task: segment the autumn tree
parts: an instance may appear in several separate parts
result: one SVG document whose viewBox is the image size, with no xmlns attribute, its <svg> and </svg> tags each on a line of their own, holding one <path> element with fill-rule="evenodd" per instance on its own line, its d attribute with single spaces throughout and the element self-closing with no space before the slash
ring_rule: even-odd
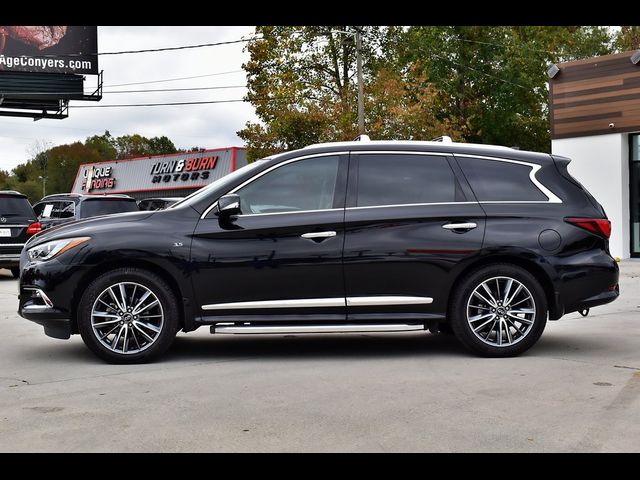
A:
<svg viewBox="0 0 640 480">
<path fill-rule="evenodd" d="M 620 30 L 616 36 L 615 44 L 617 49 L 620 51 L 626 51 L 640 49 L 640 26 L 621 26 Z"/>
<path fill-rule="evenodd" d="M 258 37 L 247 44 L 250 60 L 242 66 L 247 72 L 249 89 L 246 98 L 255 108 L 261 123 L 249 123 L 237 134 L 246 141 L 249 159 L 288 149 L 299 148 L 314 142 L 349 140 L 357 135 L 357 103 L 355 26 L 260 26 L 255 29 Z M 361 32 L 364 81 L 366 85 L 381 84 L 377 79 L 379 72 L 393 61 L 393 49 L 388 48 L 403 32 L 398 27 L 359 27 Z M 369 110 L 365 121 L 367 125 L 381 122 L 373 113 L 380 110 Z M 366 99 L 378 103 L 382 100 Z M 367 89 L 368 96 L 374 90 Z"/>
<path fill-rule="evenodd" d="M 423 73 L 427 84 L 437 88 L 445 99 L 434 115 L 441 120 L 448 119 L 465 125 L 464 140 L 470 142 L 508 145 L 536 151 L 550 151 L 548 111 L 547 67 L 553 63 L 611 53 L 611 39 L 609 31 L 604 27 L 481 26 L 428 26 L 408 28 L 406 40 L 399 46 L 404 63 Z"/>
<path fill-rule="evenodd" d="M 612 35 L 606 27 L 468 26 L 464 27 L 420 26 L 407 28 L 391 27 L 366 27 L 362 29 L 363 47 L 366 132 L 375 138 L 426 139 L 445 134 L 467 142 L 500 144 L 541 151 L 550 150 L 547 78 L 548 64 L 612 53 Z M 242 67 L 247 71 L 249 92 L 246 97 L 255 108 L 261 123 L 249 123 L 237 134 L 247 142 L 249 159 L 279 151 L 303 146 L 314 142 L 352 139 L 357 135 L 355 64 L 355 48 L 351 36 L 338 31 L 354 32 L 354 27 L 339 26 L 287 27 L 263 26 L 256 29 L 257 38 L 247 44 L 251 59 Z"/>
</svg>

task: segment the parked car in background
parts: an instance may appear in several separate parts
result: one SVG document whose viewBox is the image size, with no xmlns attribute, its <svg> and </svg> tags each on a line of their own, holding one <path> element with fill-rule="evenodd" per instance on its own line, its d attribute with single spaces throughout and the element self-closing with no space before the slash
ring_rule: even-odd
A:
<svg viewBox="0 0 640 480">
<path fill-rule="evenodd" d="M 19 266 L 20 254 L 25 243 L 31 236 L 41 231 L 41 226 L 36 220 L 36 216 L 26 196 L 16 191 L 0 191 L 0 268 L 9 268 L 14 277 L 18 278 L 20 273 Z"/>
<path fill-rule="evenodd" d="M 135 199 L 127 195 L 114 194 L 110 195 L 96 195 L 69 193 L 57 194 L 47 196 L 33 206 L 35 212 L 42 225 L 42 230 L 53 226 L 77 220 L 92 217 L 117 213 L 140 211 Z"/>
<path fill-rule="evenodd" d="M 162 210 L 174 204 L 183 199 L 183 197 L 166 197 L 162 198 L 151 198 L 140 200 L 138 204 L 140 210 L 145 211 Z"/>
<path fill-rule="evenodd" d="M 439 142 L 363 141 L 315 145 L 256 161 L 219 179 L 166 210 L 90 219 L 40 234 L 24 247 L 21 262 L 19 314 L 44 326 L 46 335 L 64 339 L 77 332 L 93 352 L 109 362 L 130 363 L 149 361 L 169 348 L 178 330 L 191 331 L 205 325 L 215 334 L 282 334 L 352 332 L 452 331 L 461 343 L 479 356 L 512 357 L 532 347 L 542 335 L 547 321 L 613 301 L 619 296 L 619 267 L 609 252 L 610 223 L 601 205 L 567 172 L 568 158 L 495 146 L 454 143 L 444 138 Z"/>
</svg>

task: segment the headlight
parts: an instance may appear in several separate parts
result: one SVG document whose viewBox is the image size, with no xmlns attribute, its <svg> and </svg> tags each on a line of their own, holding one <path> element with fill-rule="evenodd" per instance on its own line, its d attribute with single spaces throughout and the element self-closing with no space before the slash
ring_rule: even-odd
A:
<svg viewBox="0 0 640 480">
<path fill-rule="evenodd" d="M 89 240 L 92 237 L 77 237 L 73 238 L 61 239 L 47 242 L 27 250 L 29 260 L 33 262 L 49 260 Z"/>
</svg>

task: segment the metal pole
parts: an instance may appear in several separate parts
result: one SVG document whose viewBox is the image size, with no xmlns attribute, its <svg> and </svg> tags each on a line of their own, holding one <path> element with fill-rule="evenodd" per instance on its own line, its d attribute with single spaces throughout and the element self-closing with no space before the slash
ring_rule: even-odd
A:
<svg viewBox="0 0 640 480">
<path fill-rule="evenodd" d="M 362 68 L 361 47 L 361 43 L 360 28 L 356 26 L 356 43 L 357 65 L 358 89 L 358 128 L 359 134 L 364 134 L 365 131 L 364 126 L 364 115 L 363 92 L 363 79 Z"/>
</svg>

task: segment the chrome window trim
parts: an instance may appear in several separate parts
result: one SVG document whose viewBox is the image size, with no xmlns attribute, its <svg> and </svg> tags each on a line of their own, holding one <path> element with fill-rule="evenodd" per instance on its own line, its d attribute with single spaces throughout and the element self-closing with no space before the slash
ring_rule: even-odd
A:
<svg viewBox="0 0 640 480">
<path fill-rule="evenodd" d="M 424 203 L 402 204 L 378 205 L 369 206 L 353 207 L 346 207 L 346 210 L 354 210 L 367 209 L 382 208 L 403 207 L 426 206 L 452 205 L 478 204 L 480 202 L 472 201 L 462 201 L 458 202 L 444 202 Z"/>
<path fill-rule="evenodd" d="M 24 247 L 25 243 L 0 243 L 0 248 L 5 247 Z M 6 237 L 0 237 L 1 238 L 8 238 Z"/>
<path fill-rule="evenodd" d="M 346 210 L 398 207 L 419 206 L 454 205 L 475 204 L 545 204 L 552 203 L 563 204 L 562 200 L 537 179 L 536 174 L 542 167 L 540 164 L 497 157 L 493 157 L 474 154 L 467 154 L 452 152 L 442 152 L 402 150 L 358 150 L 356 151 L 341 151 L 313 154 L 297 157 L 275 165 L 249 179 L 225 194 L 234 193 L 241 188 L 259 178 L 263 175 L 280 167 L 299 160 L 324 156 L 331 156 L 349 154 L 359 155 L 364 154 L 391 154 L 418 155 L 448 157 L 459 157 L 476 158 L 517 164 L 530 167 L 529 178 L 532 183 L 546 196 L 548 200 L 504 200 L 482 201 L 440 202 L 365 206 L 359 207 L 346 207 Z M 239 215 L 238 217 L 290 214 L 297 213 L 311 213 L 325 211 L 344 210 L 341 208 L 335 209 L 309 210 L 304 210 L 289 212 L 260 213 Z M 216 205 L 217 200 L 205 210 L 199 219 L 204 219 Z"/>
<path fill-rule="evenodd" d="M 331 307 L 366 306 L 400 305 L 421 304 L 431 304 L 434 299 L 430 297 L 414 296 L 396 296 L 391 295 L 379 296 L 337 297 L 328 298 L 296 299 L 236 302 L 209 304 L 201 306 L 202 310 L 208 311 L 213 310 L 251 309 L 268 308 L 288 308 Z"/>
<path fill-rule="evenodd" d="M 310 158 L 314 158 L 326 156 L 336 156 L 348 154 L 350 153 L 347 151 L 339 151 L 335 152 L 330 152 L 306 155 L 290 159 L 272 166 L 254 176 L 222 195 L 222 196 L 234 193 L 240 189 L 264 175 L 276 169 L 294 162 Z M 204 219 L 218 202 L 216 201 L 205 210 L 199 219 Z M 299 213 L 310 212 L 308 211 L 298 211 L 294 212 L 283 212 L 267 213 L 270 214 L 293 213 Z M 322 211 L 335 210 L 333 209 L 324 209 L 320 210 L 310 210 L 313 211 Z M 246 214 L 249 215 L 268 215 L 266 214 Z"/>
<path fill-rule="evenodd" d="M 22 225 L 23 224 L 0 224 L 0 228 L 20 228 L 27 227 L 30 225 L 26 224 Z"/>
<path fill-rule="evenodd" d="M 476 158 L 517 164 L 530 167 L 529 177 L 531 181 L 548 199 L 547 201 L 502 201 L 498 200 L 492 201 L 482 201 L 479 203 L 563 203 L 561 199 L 558 197 L 546 187 L 537 179 L 536 174 L 542 167 L 540 164 L 516 160 L 507 159 L 499 157 L 492 157 L 473 154 L 455 154 L 455 156 L 459 157 Z"/>
</svg>

